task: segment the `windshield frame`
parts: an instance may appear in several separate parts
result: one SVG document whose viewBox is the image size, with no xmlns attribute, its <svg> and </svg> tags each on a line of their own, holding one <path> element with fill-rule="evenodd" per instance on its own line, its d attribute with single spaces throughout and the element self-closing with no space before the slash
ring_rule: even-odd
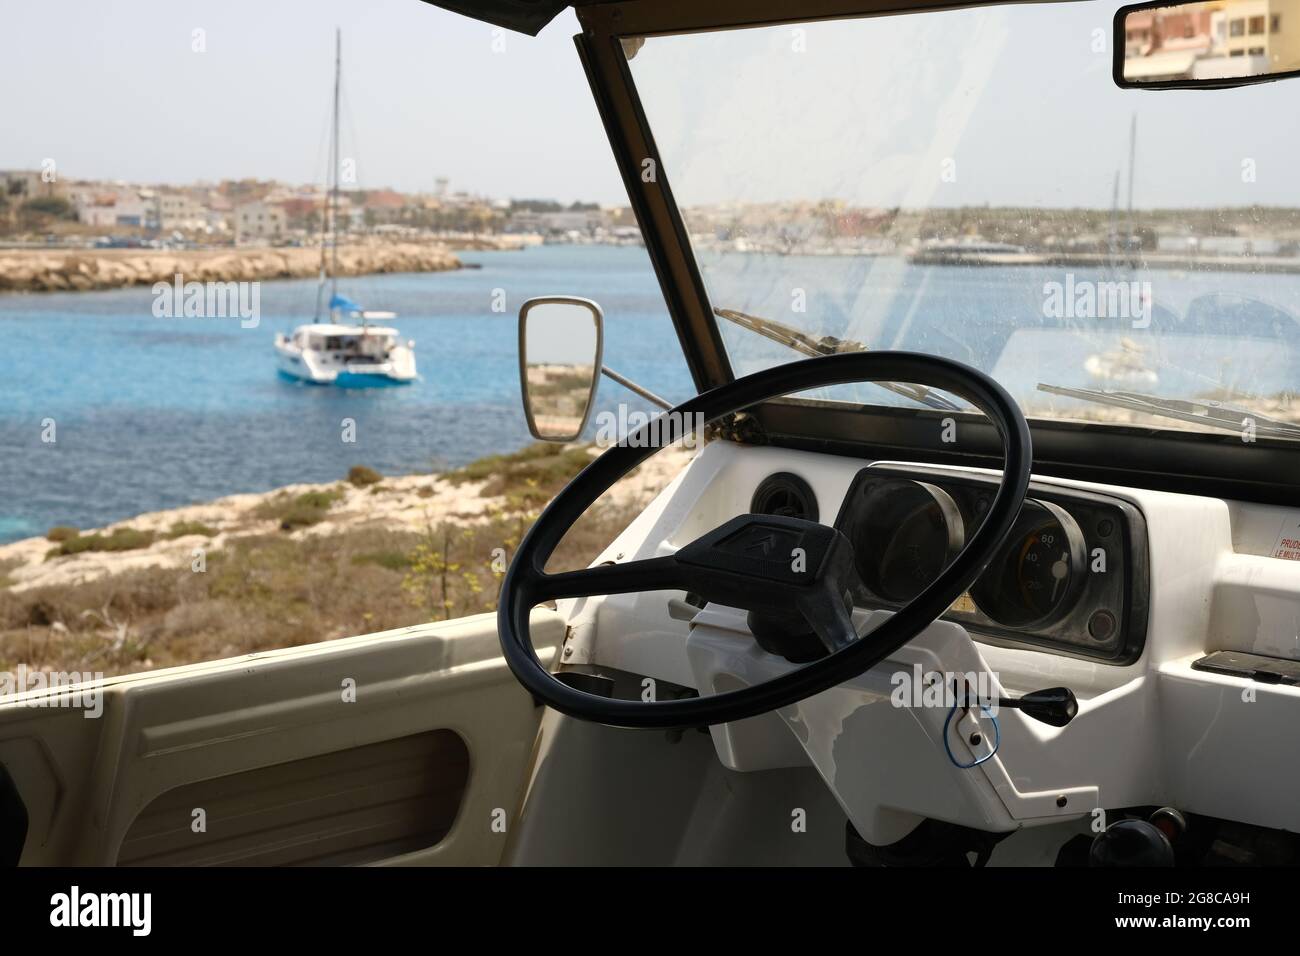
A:
<svg viewBox="0 0 1300 956">
<path fill-rule="evenodd" d="M 1001 3 L 921 0 L 805 0 L 794 13 L 782 0 L 628 0 L 574 7 L 583 31 L 574 40 L 695 386 L 701 393 L 736 378 L 682 216 L 673 198 L 669 173 L 658 151 L 621 42 L 626 38 L 689 33 L 981 6 L 1061 2 L 1071 0 L 1005 0 Z M 1030 423 L 1035 474 L 1276 504 L 1295 504 L 1298 483 L 1287 476 L 1300 474 L 1300 442 L 1260 437 L 1247 445 L 1238 435 L 1149 426 L 1033 419 Z M 1002 451 L 994 427 L 978 414 L 785 398 L 772 400 L 750 410 L 765 443 L 844 454 L 871 460 L 923 458 L 934 463 L 999 469 Z M 963 421 L 963 450 L 939 444 L 934 422 L 947 415 Z M 654 181 L 643 180 L 646 161 L 654 161 Z M 1153 92 L 1143 87 L 1127 91 L 1135 95 Z"/>
</svg>

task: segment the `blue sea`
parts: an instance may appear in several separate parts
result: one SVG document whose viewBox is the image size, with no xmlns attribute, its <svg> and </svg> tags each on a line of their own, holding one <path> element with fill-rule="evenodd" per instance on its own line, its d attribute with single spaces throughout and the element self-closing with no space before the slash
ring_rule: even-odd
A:
<svg viewBox="0 0 1300 956">
<path fill-rule="evenodd" d="M 0 542 L 43 533 L 56 523 L 90 528 L 140 513 L 294 483 L 335 481 L 359 463 L 393 475 L 454 467 L 490 453 L 516 449 L 530 442 L 521 410 L 517 364 L 517 311 L 525 298 L 550 293 L 580 294 L 600 301 L 606 316 L 605 363 L 671 400 L 685 399 L 694 391 L 645 250 L 638 247 L 545 246 L 514 252 L 461 252 L 462 260 L 482 267 L 441 273 L 371 276 L 340 280 L 340 290 L 370 309 L 397 311 L 396 326 L 414 341 L 422 380 L 409 386 L 349 391 L 291 383 L 275 373 L 273 335 L 310 319 L 315 300 L 315 280 L 263 282 L 260 291 L 260 325 L 242 329 L 238 318 L 155 318 L 150 287 L 102 292 L 0 296 Z M 606 380 L 601 389 L 602 404 L 647 408 L 641 401 Z M 355 420 L 355 444 L 341 441 L 343 419 Z M 46 419 L 53 420 L 55 442 L 42 442 Z"/>
<path fill-rule="evenodd" d="M 596 299 L 606 315 L 604 363 L 669 400 L 681 401 L 695 392 L 646 252 L 640 247 L 544 246 L 513 252 L 465 252 L 460 258 L 480 267 L 445 273 L 374 276 L 341 280 L 339 290 L 371 309 L 395 311 L 402 335 L 414 339 L 422 381 L 405 387 L 350 391 L 291 383 L 276 374 L 272 336 L 310 319 L 316 295 L 315 280 L 263 282 L 260 325 L 243 329 L 238 318 L 156 318 L 149 287 L 91 293 L 0 295 L 0 542 L 43 533 L 56 523 L 92 528 L 137 514 L 295 483 L 336 481 L 360 463 L 390 474 L 440 470 L 529 443 L 519 402 L 516 311 L 529 296 L 566 293 Z M 876 348 L 908 348 L 948 355 L 992 372 L 1027 406 L 1044 398 L 1036 382 L 1096 387 L 1083 360 L 1129 339 L 1161 374 L 1143 390 L 1185 398 L 1228 383 L 1265 395 L 1300 383 L 1295 343 L 1300 341 L 1300 276 L 1153 272 L 1124 277 L 1149 282 L 1156 315 L 1151 329 L 1137 333 L 1126 323 L 1044 318 L 1044 284 L 1062 280 L 1061 269 L 914 267 L 899 259 L 738 255 L 721 253 L 702 261 L 712 301 L 810 329 L 858 339 Z M 737 371 L 746 372 L 794 356 L 776 344 L 723 322 L 723 333 Z M 1250 317 L 1195 309 L 1190 303 L 1225 290 L 1275 304 Z M 605 379 L 598 405 L 650 410 L 643 401 Z M 861 401 L 906 402 L 866 384 L 853 392 Z M 1193 314 L 1196 336 L 1172 336 L 1169 330 Z M 355 421 L 355 444 L 341 441 L 344 418 Z M 1101 281 L 1116 277 L 1074 269 L 1075 279 Z M 41 441 L 53 421 L 55 442 Z"/>
</svg>

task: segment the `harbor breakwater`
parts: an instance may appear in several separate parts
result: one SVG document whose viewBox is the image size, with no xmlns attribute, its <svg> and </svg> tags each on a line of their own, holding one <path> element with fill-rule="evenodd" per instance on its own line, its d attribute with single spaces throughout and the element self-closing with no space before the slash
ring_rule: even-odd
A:
<svg viewBox="0 0 1300 956">
<path fill-rule="evenodd" d="M 179 273 L 188 281 L 251 281 L 313 277 L 321 270 L 321 251 L 314 247 L 229 247 L 194 250 L 116 249 L 0 250 L 0 291 L 24 292 L 89 291 L 172 282 Z M 417 273 L 455 270 L 463 265 L 449 246 L 440 243 L 374 242 L 339 246 L 337 274 L 345 276 L 387 273 Z"/>
</svg>

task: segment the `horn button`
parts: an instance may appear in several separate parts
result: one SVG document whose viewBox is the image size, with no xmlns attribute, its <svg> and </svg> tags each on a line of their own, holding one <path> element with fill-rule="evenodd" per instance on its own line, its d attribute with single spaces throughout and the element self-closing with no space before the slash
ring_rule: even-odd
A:
<svg viewBox="0 0 1300 956">
<path fill-rule="evenodd" d="M 761 648 L 798 664 L 817 659 L 857 638 L 845 624 L 851 617 L 850 577 L 856 577 L 851 542 L 836 529 L 803 519 L 763 515 L 741 515 L 678 551 L 675 558 L 682 564 L 700 568 L 702 578 L 698 592 L 710 600 L 747 610 L 750 631 Z"/>
</svg>

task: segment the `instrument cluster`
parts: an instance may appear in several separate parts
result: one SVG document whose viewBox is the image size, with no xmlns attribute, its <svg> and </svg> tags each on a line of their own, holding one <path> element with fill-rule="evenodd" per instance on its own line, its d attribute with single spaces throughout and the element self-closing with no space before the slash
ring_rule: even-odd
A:
<svg viewBox="0 0 1300 956">
<path fill-rule="evenodd" d="M 1130 663 L 1140 655 L 1145 638 L 1148 588 L 1146 533 L 1141 513 L 1129 503 L 1111 497 L 1033 482 L 1013 531 L 978 580 L 945 614 L 983 639 L 1016 645 L 1046 646 L 1061 652 L 1117 664 Z M 861 586 L 853 600 L 864 608 L 900 608 L 932 583 L 978 528 L 998 488 L 998 478 L 939 468 L 919 468 L 879 464 L 862 469 L 854 479 L 834 525 L 852 542 Z"/>
</svg>

